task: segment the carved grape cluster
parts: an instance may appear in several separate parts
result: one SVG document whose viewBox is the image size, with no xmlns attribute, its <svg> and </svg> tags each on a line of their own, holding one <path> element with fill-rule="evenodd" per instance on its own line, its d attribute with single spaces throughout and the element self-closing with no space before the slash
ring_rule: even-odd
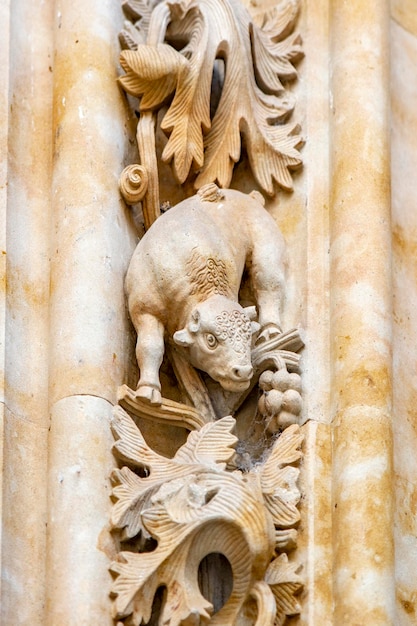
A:
<svg viewBox="0 0 417 626">
<path fill-rule="evenodd" d="M 285 367 L 275 371 L 267 370 L 262 373 L 259 380 L 259 386 L 263 393 L 260 397 L 258 403 L 258 410 L 265 419 L 267 431 L 272 434 L 284 429 L 292 424 L 299 423 L 302 406 L 301 389 L 301 377 L 296 373 L 289 373 Z"/>
</svg>

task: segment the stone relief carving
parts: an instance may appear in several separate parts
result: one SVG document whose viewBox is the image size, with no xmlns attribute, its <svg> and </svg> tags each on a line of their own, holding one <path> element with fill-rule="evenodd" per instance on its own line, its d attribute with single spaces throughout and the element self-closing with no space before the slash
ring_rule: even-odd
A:
<svg viewBox="0 0 417 626">
<path fill-rule="evenodd" d="M 280 310 L 284 279 L 284 245 L 282 236 L 273 220 L 258 200 L 234 190 L 220 190 L 212 183 L 209 187 L 215 193 L 207 199 L 204 186 L 200 193 L 180 203 L 161 216 L 139 242 L 127 272 L 126 283 L 129 311 L 138 336 L 136 350 L 140 373 L 137 396 L 156 404 L 161 403 L 160 385 L 158 375 L 164 352 L 164 336 L 171 338 L 194 367 L 206 372 L 226 390 L 235 392 L 247 390 L 252 377 L 251 352 L 252 334 L 261 328 L 258 342 L 280 335 Z M 258 309 L 259 323 L 250 320 L 257 315 L 254 307 L 243 308 L 237 300 L 245 264 L 249 271 Z"/>
<path fill-rule="evenodd" d="M 283 83 L 297 76 L 293 64 L 301 55 L 299 36 L 293 32 L 299 3 L 287 0 L 257 21 L 235 0 L 161 1 L 128 0 L 123 6 L 128 19 L 120 40 L 129 49 L 122 52 L 121 63 L 126 73 L 119 81 L 128 93 L 141 99 L 137 136 L 141 164 L 128 166 L 120 178 L 120 190 L 129 204 L 141 201 L 146 232 L 134 252 L 126 278 L 127 305 L 137 333 L 136 353 L 139 369 L 137 390 L 121 386 L 113 419 L 114 452 L 123 467 L 114 471 L 112 527 L 123 547 L 112 567 L 115 620 L 128 626 L 147 624 L 186 626 L 199 624 L 277 626 L 300 610 L 296 597 L 302 586 L 294 553 L 299 519 L 297 478 L 302 438 L 299 426 L 302 404 L 298 353 L 304 344 L 297 328 L 282 333 L 280 311 L 285 289 L 285 244 L 281 233 L 265 208 L 264 197 L 257 191 L 247 194 L 227 188 L 241 153 L 241 134 L 255 179 L 266 194 L 275 193 L 275 183 L 288 190 L 292 185 L 290 170 L 300 165 L 298 128 L 288 120 L 295 102 Z M 178 181 L 199 191 L 161 214 L 155 133 L 160 109 L 160 127 L 169 135 L 161 159 L 171 162 Z M 140 426 L 145 421 L 164 426 L 192 431 L 170 458 L 155 451 L 144 439 Z M 210 592 L 214 558 L 223 558 L 222 567 L 227 573 L 220 593 Z M 162 380 L 162 369 L 174 379 L 175 394 Z"/>
<path fill-rule="evenodd" d="M 115 503 L 112 518 L 113 527 L 120 530 L 126 540 L 136 538 L 141 542 L 142 550 L 121 552 L 118 561 L 112 565 L 112 571 L 117 575 L 113 590 L 115 596 L 114 617 L 130 625 L 147 624 L 151 618 L 154 598 L 158 588 L 164 587 L 165 595 L 159 623 L 175 626 L 211 623 L 219 626 L 254 623 L 258 626 L 271 626 L 283 624 L 286 616 L 297 614 L 299 608 L 295 595 L 302 585 L 296 571 L 298 566 L 289 562 L 284 550 L 293 546 L 296 534 L 294 527 L 299 520 L 297 505 L 300 496 L 296 483 L 298 469 L 292 466 L 301 456 L 299 449 L 302 437 L 297 426 L 291 426 L 277 439 L 266 462 L 250 472 L 226 472 L 226 465 L 233 457 L 236 438 L 232 433 L 235 419 L 228 416 L 192 432 L 172 460 L 155 453 L 145 442 L 138 428 L 123 409 L 117 408 L 113 423 L 116 455 L 127 465 L 113 473 Z M 213 605 L 202 595 L 198 582 L 199 565 L 206 556 L 216 552 L 225 555 L 232 567 L 233 585 L 226 603 L 212 617 Z M 146 551 L 146 543 L 152 540 L 157 544 L 151 551 Z"/>
<path fill-rule="evenodd" d="M 121 180 L 121 189 L 128 202 L 143 200 L 145 228 L 159 216 L 159 194 L 155 140 L 156 113 L 168 102 L 160 127 L 170 136 L 162 155 L 163 161 L 172 162 L 175 175 L 181 184 L 190 178 L 197 189 L 213 181 L 226 188 L 231 182 L 233 169 L 241 154 L 241 135 L 243 135 L 251 168 L 260 187 L 269 195 L 274 195 L 274 181 L 287 190 L 293 186 L 290 170 L 300 166 L 301 158 L 297 149 L 302 142 L 297 124 L 287 120 L 295 107 L 295 98 L 284 85 L 297 76 L 294 64 L 302 55 L 300 37 L 293 31 L 299 8 L 298 1 L 288 0 L 254 20 L 238 0 L 190 0 L 158 3 L 144 0 L 129 0 L 124 6 L 129 17 L 122 35 L 122 42 L 128 49 L 121 53 L 121 64 L 126 73 L 120 80 L 122 86 L 128 93 L 141 98 L 137 136 L 141 165 L 146 172 L 146 182 L 137 166 L 130 167 Z"/>
</svg>

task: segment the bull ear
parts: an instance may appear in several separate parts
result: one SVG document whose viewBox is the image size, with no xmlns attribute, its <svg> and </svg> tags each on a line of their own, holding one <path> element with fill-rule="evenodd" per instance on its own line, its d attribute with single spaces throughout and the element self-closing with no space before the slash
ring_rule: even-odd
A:
<svg viewBox="0 0 417 626">
<path fill-rule="evenodd" d="M 252 334 L 256 333 L 257 332 L 260 330 L 260 324 L 252 321 L 251 324 L 251 330 Z"/>
<path fill-rule="evenodd" d="M 189 347 L 193 342 L 193 338 L 189 332 L 186 328 L 184 328 L 180 330 L 175 332 L 173 336 L 173 339 L 176 344 L 183 347 Z"/>
<path fill-rule="evenodd" d="M 192 312 L 191 316 L 191 320 L 188 327 L 190 332 L 194 333 L 198 332 L 198 331 L 200 327 L 200 313 L 197 309 Z"/>
</svg>

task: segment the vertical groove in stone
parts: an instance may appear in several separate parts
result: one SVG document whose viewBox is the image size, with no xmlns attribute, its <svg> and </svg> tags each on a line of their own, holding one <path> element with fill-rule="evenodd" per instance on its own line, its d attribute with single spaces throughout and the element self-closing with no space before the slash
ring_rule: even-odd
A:
<svg viewBox="0 0 417 626">
<path fill-rule="evenodd" d="M 36 0 L 17 0 L 10 4 L 10 40 L 6 36 L 3 45 L 10 45 L 10 64 L 5 64 L 9 71 L 6 120 L 8 134 L 6 238 L 8 251 L 6 264 L 7 282 L 5 320 L 5 380 L 2 572 L 1 624 L 17 623 L 44 626 L 45 568 L 47 496 L 48 373 L 49 219 L 50 212 L 52 53 L 52 3 L 40 3 Z"/>
<path fill-rule="evenodd" d="M 329 162 L 328 158 L 329 132 L 329 109 L 328 105 L 329 77 L 327 70 L 329 59 L 329 0 L 320 0 L 313 3 L 303 3 L 301 15 L 303 22 L 301 29 L 306 57 L 300 72 L 300 77 L 306 88 L 305 109 L 307 119 L 302 129 L 308 139 L 302 151 L 305 168 L 307 191 L 306 226 L 307 250 L 305 310 L 306 314 L 306 347 L 303 353 L 303 383 L 305 419 L 310 420 L 302 427 L 305 436 L 304 449 L 304 458 L 300 480 L 303 494 L 299 544 L 297 550 L 303 563 L 304 594 L 301 600 L 302 610 L 300 621 L 301 626 L 330 626 L 332 622 L 332 580 L 328 573 L 332 569 L 331 512 L 331 437 L 329 423 L 330 373 L 329 344 Z"/>
<path fill-rule="evenodd" d="M 0 428 L 0 572 L 2 561 L 2 548 L 3 472 L 4 426 L 4 421 L 5 347 L 6 273 L 6 224 L 7 202 L 8 149 L 9 117 L 9 37 L 10 5 L 7 0 L 0 0 L 0 23 L 4 25 L 0 42 L 0 70 L 1 74 L 0 87 L 0 295 Z M 1 575 L 0 577 L 0 600 L 1 596 Z"/>
<path fill-rule="evenodd" d="M 393 400 L 395 421 L 393 425 L 394 431 L 394 462 L 396 485 L 395 528 L 397 621 L 400 626 L 414 626 L 417 618 L 417 578 L 411 572 L 417 572 L 417 420 L 416 412 L 417 400 L 417 240 L 417 189 L 416 185 L 417 155 L 416 143 L 417 137 L 417 6 L 408 0 L 395 0 L 393 4 L 393 18 L 391 24 L 391 61 L 392 83 L 391 95 L 392 125 L 392 195 L 394 294 L 394 387 Z"/>
<path fill-rule="evenodd" d="M 362 623 L 385 626 L 394 623 L 391 396 L 391 283 L 389 123 L 389 7 L 387 2 L 376 3 L 360 0 L 341 2 L 334 0 L 331 4 L 331 249 L 331 315 L 332 413 L 334 417 L 333 514 L 335 624 L 352 625 Z"/>
<path fill-rule="evenodd" d="M 49 486 L 47 624 L 51 626 L 96 623 L 112 625 L 109 593 L 111 577 L 108 571 L 110 538 L 106 528 L 110 516 L 109 477 L 112 461 L 111 448 L 112 440 L 109 425 L 110 404 L 115 401 L 118 384 L 131 383 L 128 375 L 134 343 L 126 313 L 123 286 L 125 271 L 135 243 L 134 233 L 118 189 L 118 177 L 125 164 L 128 133 L 124 100 L 116 84 L 119 48 L 117 36 L 123 21 L 120 3 L 108 0 L 56 0 L 53 118 L 54 147 L 52 189 L 53 213 L 51 269 L 50 380 L 51 426 L 49 452 Z"/>
<path fill-rule="evenodd" d="M 300 73 L 306 85 L 306 127 L 305 132 L 308 138 L 302 152 L 306 167 L 307 191 L 307 276 L 306 315 L 307 320 L 306 347 L 303 356 L 303 381 L 306 391 L 306 418 L 323 422 L 329 422 L 329 283 L 329 257 L 328 253 L 329 241 L 329 110 L 328 106 L 329 78 L 327 70 L 329 59 L 329 13 L 328 0 L 321 0 L 313 5 L 306 4 L 302 12 L 306 14 L 306 29 L 308 33 L 305 64 Z"/>
<path fill-rule="evenodd" d="M 332 590 L 332 580 L 329 574 L 332 568 L 331 513 L 331 476 L 332 472 L 331 457 L 331 425 L 313 421 L 309 421 L 301 427 L 305 438 L 303 449 L 304 456 L 300 478 L 300 485 L 303 496 L 301 511 L 300 535 L 297 549 L 298 561 L 303 563 L 302 576 L 304 580 L 305 588 L 300 600 L 302 611 L 300 618 L 300 626 L 329 626 L 333 625 L 332 616 L 333 595 Z"/>
</svg>

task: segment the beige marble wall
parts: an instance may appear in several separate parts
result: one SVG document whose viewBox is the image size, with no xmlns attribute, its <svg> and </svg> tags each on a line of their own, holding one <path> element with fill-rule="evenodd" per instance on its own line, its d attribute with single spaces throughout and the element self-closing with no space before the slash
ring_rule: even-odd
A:
<svg viewBox="0 0 417 626">
<path fill-rule="evenodd" d="M 417 623 L 417 416 L 417 190 L 416 182 L 417 162 L 417 6 L 412 2 L 397 0 L 393 4 L 393 17 L 391 27 L 392 65 L 392 197 L 394 275 L 394 418 L 396 515 L 395 519 L 396 539 L 397 626 L 411 626 Z"/>
<path fill-rule="evenodd" d="M 0 83 L 0 152 L 3 157 L 0 167 L 0 371 L 0 451 L 3 514 L 1 528 L 2 594 L 0 623 L 39 626 L 82 626 L 97 622 L 111 626 L 108 564 L 113 545 L 106 528 L 110 508 L 108 475 L 113 464 L 109 420 L 118 384 L 134 384 L 133 337 L 124 304 L 123 277 L 135 240 L 134 227 L 117 190 L 118 174 L 132 160 L 133 119 L 115 82 L 117 71 L 117 34 L 123 20 L 118 0 L 60 0 L 40 3 L 35 0 L 0 0 L 0 65 L 4 78 Z M 417 9 L 413 0 L 392 0 L 390 33 L 388 29 L 389 7 L 386 2 L 303 2 L 300 25 L 307 57 L 299 64 L 300 80 L 295 87 L 306 143 L 303 153 L 305 168 L 296 175 L 295 192 L 267 204 L 284 232 L 291 252 L 289 290 L 284 318 L 285 325 L 301 322 L 307 334 L 303 359 L 305 456 L 301 479 L 304 492 L 299 550 L 305 583 L 302 616 L 291 620 L 301 626 L 410 626 L 417 623 L 417 356 L 417 210 L 416 173 L 417 169 Z M 389 49 L 391 44 L 392 175 L 392 242 L 389 209 Z M 244 167 L 236 174 L 235 185 L 253 186 Z M 393 255 L 393 289 L 390 280 L 390 251 Z M 394 445 L 394 484 L 392 466 L 392 433 Z"/>
</svg>

